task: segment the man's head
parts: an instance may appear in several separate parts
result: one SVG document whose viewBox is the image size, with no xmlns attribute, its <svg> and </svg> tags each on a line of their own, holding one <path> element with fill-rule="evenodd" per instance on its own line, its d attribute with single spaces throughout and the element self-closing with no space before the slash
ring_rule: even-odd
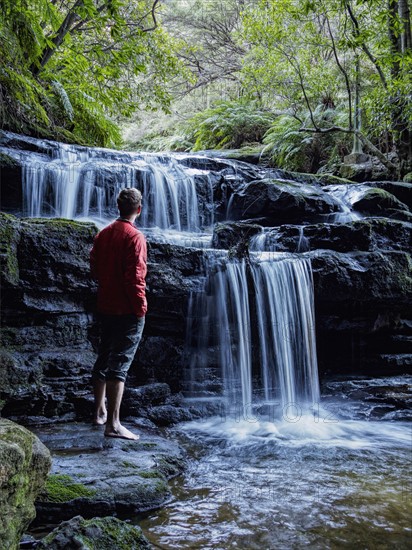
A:
<svg viewBox="0 0 412 550">
<path fill-rule="evenodd" d="M 125 217 L 129 217 L 135 215 L 137 216 L 140 215 L 141 207 L 142 194 L 138 189 L 132 188 L 124 188 L 119 192 L 117 199 L 118 208 L 120 213 L 120 216 Z"/>
</svg>

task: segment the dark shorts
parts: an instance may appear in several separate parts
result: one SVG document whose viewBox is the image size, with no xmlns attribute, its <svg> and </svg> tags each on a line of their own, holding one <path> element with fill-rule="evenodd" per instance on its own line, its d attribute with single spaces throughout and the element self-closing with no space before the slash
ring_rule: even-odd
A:
<svg viewBox="0 0 412 550">
<path fill-rule="evenodd" d="M 110 315 L 98 313 L 97 317 L 100 325 L 100 340 L 98 348 L 98 356 L 92 371 L 92 380 L 96 379 L 107 380 L 118 380 L 125 381 L 129 369 L 141 339 L 146 317 L 138 317 L 134 314 L 120 315 Z"/>
</svg>

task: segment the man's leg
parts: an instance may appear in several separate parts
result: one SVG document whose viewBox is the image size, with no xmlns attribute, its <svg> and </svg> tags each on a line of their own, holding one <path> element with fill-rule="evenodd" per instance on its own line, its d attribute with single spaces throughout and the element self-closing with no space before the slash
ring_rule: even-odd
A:
<svg viewBox="0 0 412 550">
<path fill-rule="evenodd" d="M 125 384 L 124 381 L 118 380 L 107 380 L 108 417 L 105 433 L 106 436 L 118 437 L 135 440 L 139 439 L 139 435 L 132 432 L 120 424 L 120 408 Z"/>
<path fill-rule="evenodd" d="M 96 378 L 93 382 L 94 396 L 95 409 L 94 411 L 93 424 L 98 425 L 102 425 L 106 423 L 107 419 L 107 413 L 105 400 L 106 394 L 106 380 Z"/>
<path fill-rule="evenodd" d="M 98 355 L 93 368 L 92 375 L 92 379 L 94 395 L 94 405 L 93 424 L 98 425 L 104 425 L 107 419 L 107 413 L 105 400 L 106 394 L 106 386 L 105 373 L 111 349 L 111 327 L 110 320 L 102 314 L 99 314 L 98 319 L 100 332 L 99 337 Z"/>
<path fill-rule="evenodd" d="M 116 330 L 116 338 L 114 341 L 108 363 L 108 369 L 106 375 L 106 389 L 108 405 L 108 413 L 106 427 L 104 432 L 106 436 L 117 437 L 134 440 L 139 438 L 139 435 L 135 434 L 120 424 L 120 408 L 127 374 L 141 339 L 143 329 L 145 322 L 145 318 L 139 318 L 132 315 L 130 316 L 125 316 L 118 320 Z"/>
</svg>

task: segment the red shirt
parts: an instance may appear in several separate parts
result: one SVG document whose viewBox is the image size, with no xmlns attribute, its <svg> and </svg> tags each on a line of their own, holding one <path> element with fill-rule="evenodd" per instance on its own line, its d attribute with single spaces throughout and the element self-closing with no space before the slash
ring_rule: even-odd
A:
<svg viewBox="0 0 412 550">
<path fill-rule="evenodd" d="M 147 309 L 145 276 L 147 272 L 147 250 L 145 237 L 129 220 L 117 219 L 103 229 L 95 236 L 93 246 L 90 252 L 90 265 L 92 277 L 98 281 L 97 310 L 102 313 L 119 315 L 133 313 L 142 318 L 146 313 Z"/>
</svg>

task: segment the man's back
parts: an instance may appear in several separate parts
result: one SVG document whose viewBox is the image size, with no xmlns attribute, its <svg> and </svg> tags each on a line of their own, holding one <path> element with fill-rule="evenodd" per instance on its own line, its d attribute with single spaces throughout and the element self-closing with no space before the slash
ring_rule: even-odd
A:
<svg viewBox="0 0 412 550">
<path fill-rule="evenodd" d="M 147 252 L 145 236 L 130 221 L 119 218 L 100 231 L 96 236 L 90 255 L 91 275 L 98 280 L 97 308 L 99 312 L 108 314 L 121 315 L 135 313 L 138 317 L 142 317 L 146 314 L 147 308 L 145 279 L 147 271 Z"/>
</svg>

